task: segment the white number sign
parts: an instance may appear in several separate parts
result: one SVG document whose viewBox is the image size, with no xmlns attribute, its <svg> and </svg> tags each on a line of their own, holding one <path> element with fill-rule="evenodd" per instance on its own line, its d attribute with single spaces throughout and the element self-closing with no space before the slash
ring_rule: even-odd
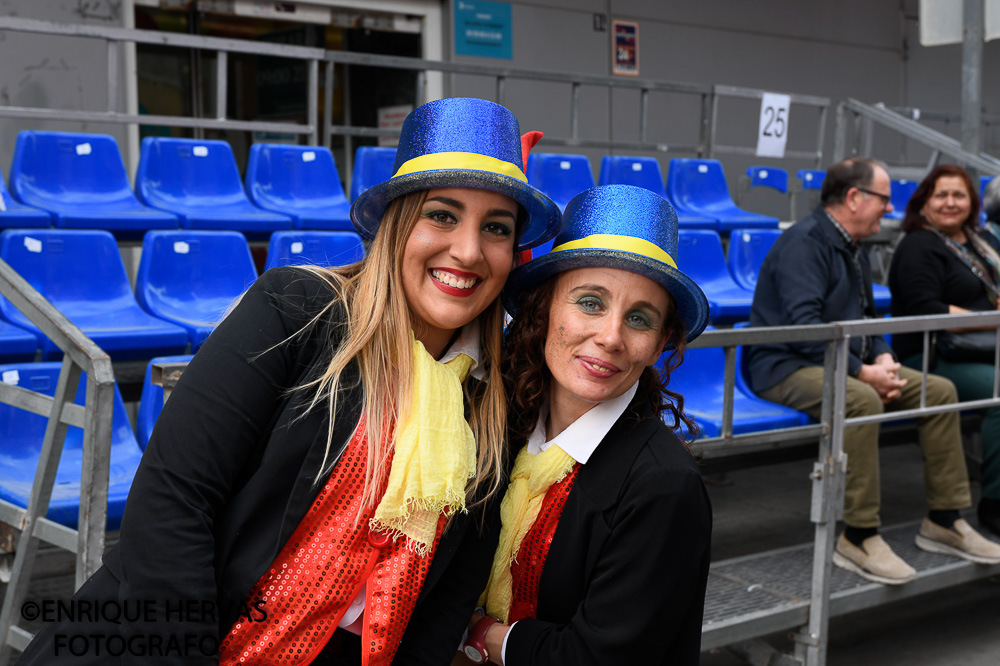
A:
<svg viewBox="0 0 1000 666">
<path fill-rule="evenodd" d="M 788 95 L 769 93 L 763 93 L 759 122 L 758 142 L 756 152 L 756 156 L 784 158 L 787 139 L 790 99 Z"/>
</svg>

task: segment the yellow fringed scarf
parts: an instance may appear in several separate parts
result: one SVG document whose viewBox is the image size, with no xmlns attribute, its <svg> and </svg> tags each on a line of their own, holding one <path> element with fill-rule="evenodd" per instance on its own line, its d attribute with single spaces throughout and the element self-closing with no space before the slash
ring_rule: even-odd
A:
<svg viewBox="0 0 1000 666">
<path fill-rule="evenodd" d="M 465 511 L 465 490 L 468 479 L 476 474 L 476 445 L 473 433 L 465 418 L 462 385 L 474 362 L 468 355 L 460 354 L 446 364 L 436 361 L 426 350 L 421 342 L 414 339 L 411 400 L 408 410 L 400 419 L 386 491 L 370 522 L 371 530 L 391 532 L 394 539 L 404 536 L 410 540 L 410 546 L 419 554 L 426 555 L 434 542 L 439 516 Z"/>
<path fill-rule="evenodd" d="M 512 598 L 511 566 L 514 562 L 521 544 L 537 517 L 549 488 L 564 478 L 573 468 L 576 461 L 554 443 L 539 455 L 528 453 L 526 445 L 518 454 L 507 491 L 501 505 L 502 527 L 489 581 L 478 605 L 485 607 L 488 614 L 506 623 L 509 615 Z"/>
</svg>

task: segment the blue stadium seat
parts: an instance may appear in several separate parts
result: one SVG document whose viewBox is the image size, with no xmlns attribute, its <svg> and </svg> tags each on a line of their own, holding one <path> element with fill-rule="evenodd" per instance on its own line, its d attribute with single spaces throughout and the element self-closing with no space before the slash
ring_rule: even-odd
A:
<svg viewBox="0 0 1000 666">
<path fill-rule="evenodd" d="M 51 226 L 52 218 L 49 213 L 23 204 L 13 197 L 7 189 L 1 172 L 0 175 L 0 230 L 7 228 L 46 228 Z"/>
<path fill-rule="evenodd" d="M 777 218 L 744 211 L 736 206 L 729 193 L 721 163 L 712 159 L 684 159 L 676 158 L 671 160 L 666 183 L 666 197 L 674 206 L 680 216 L 693 216 L 715 220 L 719 231 L 726 233 L 735 228 L 777 228 L 779 223 Z"/>
<path fill-rule="evenodd" d="M 599 185 L 618 184 L 625 184 L 645 188 L 665 197 L 665 187 L 659 162 L 655 158 L 647 157 L 613 156 L 609 155 L 602 158 L 599 180 Z"/>
<path fill-rule="evenodd" d="M 181 220 L 181 227 L 189 229 L 224 230 L 240 231 L 252 238 L 266 238 L 272 231 L 292 229 L 292 219 L 286 215 L 263 210 L 250 203 L 243 186 L 231 148 L 226 141 L 148 137 L 143 140 L 136 177 L 136 191 L 140 199 L 151 206 L 177 214 Z"/>
<path fill-rule="evenodd" d="M 326 232 L 320 231 L 309 232 L 297 231 L 275 232 L 270 239 L 265 270 L 280 266 L 308 264 L 324 266 L 340 266 L 356 262 L 364 258 L 364 248 L 360 236 L 355 232 L 337 231 Z"/>
<path fill-rule="evenodd" d="M 799 169 L 796 176 L 800 179 L 803 190 L 820 190 L 826 174 L 826 170 L 812 169 Z"/>
<path fill-rule="evenodd" d="M 722 347 L 686 349 L 684 362 L 671 374 L 669 389 L 681 393 L 685 399 L 685 411 L 694 417 L 702 429 L 702 437 L 713 437 L 721 435 L 724 392 L 725 353 Z M 803 425 L 805 416 L 797 411 L 745 394 L 737 385 L 734 389 L 733 434 L 740 434 Z M 662 356 L 658 363 L 661 368 L 664 360 Z"/>
<path fill-rule="evenodd" d="M 17 137 L 10 175 L 11 193 L 23 203 L 50 212 L 56 228 L 75 229 L 105 229 L 122 238 L 139 238 L 148 229 L 178 228 L 179 222 L 175 215 L 148 207 L 138 201 L 130 185 L 124 164 L 115 139 L 111 135 L 37 131 L 21 131 Z"/>
<path fill-rule="evenodd" d="M 350 218 L 350 205 L 346 198 L 332 154 L 326 147 L 273 144 L 253 144 L 250 151 L 245 180 L 246 188 L 251 201 L 261 208 L 293 217 L 295 229 L 308 229 L 354 231 Z"/>
<path fill-rule="evenodd" d="M 985 193 L 986 189 L 989 183 L 997 176 L 981 175 L 979 178 L 980 188 L 979 190 L 980 204 L 982 204 L 982 199 Z"/>
<path fill-rule="evenodd" d="M 396 153 L 396 148 L 386 147 L 362 146 L 357 149 L 352 171 L 351 190 L 351 199 L 352 203 L 364 191 L 373 185 L 386 180 L 392 176 Z"/>
<path fill-rule="evenodd" d="M 36 336 L 27 330 L 0 319 L 0 362 L 8 363 L 13 362 L 25 362 L 34 360 L 38 346 L 38 341 Z"/>
<path fill-rule="evenodd" d="M 40 456 L 47 423 L 46 418 L 6 404 L 0 404 L 0 498 L 26 509 Z M 119 529 L 126 500 L 141 454 L 131 427 L 120 392 L 115 385 L 109 480 L 107 530 Z M 47 514 L 48 518 L 71 528 L 78 527 L 83 434 L 80 428 L 68 426 Z M 55 393 L 61 363 L 0 364 L 0 381 L 51 396 Z M 84 405 L 87 376 L 82 374 L 75 399 L 76 404 Z"/>
<path fill-rule="evenodd" d="M 919 184 L 917 181 L 903 180 L 891 180 L 891 203 L 893 207 L 893 211 L 885 214 L 884 217 L 891 219 L 900 220 L 904 218 L 907 204 L 912 195 L 915 191 Z"/>
<path fill-rule="evenodd" d="M 0 258 L 5 261 L 90 338 L 116 361 L 146 359 L 159 355 L 183 352 L 188 342 L 184 329 L 149 315 L 140 308 L 133 293 L 114 237 L 106 230 L 11 230 L 0 233 Z M 32 332 L 39 338 L 43 361 L 61 358 L 63 352 L 7 300 L 0 296 L 0 317 Z"/>
<path fill-rule="evenodd" d="M 746 175 L 750 180 L 750 187 L 766 187 L 774 189 L 783 194 L 788 194 L 788 173 L 783 169 L 773 167 L 757 166 L 752 166 L 747 169 Z"/>
<path fill-rule="evenodd" d="M 557 204 L 563 211 L 572 198 L 583 191 L 595 186 L 592 169 L 588 159 L 585 155 L 546 153 L 530 153 L 528 160 L 526 175 L 530 184 L 539 189 Z"/>
<path fill-rule="evenodd" d="M 170 356 L 158 357 L 151 359 L 147 366 L 136 419 L 136 439 L 141 450 L 145 450 L 157 419 L 163 407 L 163 387 L 151 383 L 151 373 L 152 365 L 158 363 L 170 363 L 189 362 L 194 355 L 176 355 Z"/>
<path fill-rule="evenodd" d="M 730 271 L 736 283 L 745 289 L 753 291 L 756 285 L 761 265 L 771 247 L 780 235 L 782 231 L 775 229 L 735 229 L 730 233 L 727 259 Z"/>
<path fill-rule="evenodd" d="M 209 231 L 179 230 L 148 233 L 144 240 L 135 289 L 138 302 L 148 312 L 158 318 L 186 329 L 192 352 L 197 350 L 230 306 L 258 277 L 246 239 L 241 233 L 230 231 Z"/>
<path fill-rule="evenodd" d="M 873 287 L 874 305 L 877 313 L 884 315 L 889 312 L 891 305 L 891 291 L 887 286 L 876 283 L 873 283 Z"/>
<path fill-rule="evenodd" d="M 736 386 L 744 395 L 752 397 L 775 408 L 779 408 L 787 415 L 795 415 L 800 421 L 792 425 L 806 425 L 817 421 L 803 412 L 799 412 L 791 408 L 765 400 L 756 395 L 750 385 L 749 376 L 749 359 L 743 346 L 737 346 L 736 351 Z M 749 328 L 749 322 L 739 322 L 733 325 L 733 329 L 740 329 Z"/>
<path fill-rule="evenodd" d="M 712 320 L 715 324 L 748 319 L 754 292 L 744 288 L 735 282 L 727 266 L 719 236 L 715 231 L 682 229 L 679 233 L 679 242 L 677 263 L 679 268 L 696 282 L 705 293 L 710 305 Z"/>
</svg>

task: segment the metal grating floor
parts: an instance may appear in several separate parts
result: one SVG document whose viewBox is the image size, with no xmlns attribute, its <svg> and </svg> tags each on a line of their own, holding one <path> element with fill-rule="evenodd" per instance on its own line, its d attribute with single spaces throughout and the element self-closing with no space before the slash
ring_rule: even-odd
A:
<svg viewBox="0 0 1000 666">
<path fill-rule="evenodd" d="M 797 627 L 807 622 L 812 579 L 813 543 L 713 563 L 709 578 L 703 625 L 702 649 L 705 650 Z M 880 533 L 895 552 L 918 571 L 918 579 L 904 586 L 887 586 L 871 582 L 834 566 L 831 581 L 831 616 L 871 607 L 975 579 L 1000 574 L 1000 565 L 978 565 L 953 557 L 925 552 L 916 547 L 914 540 L 920 523 L 910 523 L 881 529 Z M 965 517 L 975 527 L 976 523 L 973 514 Z"/>
</svg>

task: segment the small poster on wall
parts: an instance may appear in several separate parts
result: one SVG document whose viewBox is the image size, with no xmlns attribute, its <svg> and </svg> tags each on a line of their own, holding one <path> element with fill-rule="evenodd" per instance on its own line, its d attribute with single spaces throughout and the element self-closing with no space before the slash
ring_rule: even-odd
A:
<svg viewBox="0 0 1000 666">
<path fill-rule="evenodd" d="M 497 2 L 485 0 L 454 0 L 455 53 L 460 55 L 512 59 L 511 4 L 506 2 Z"/>
<path fill-rule="evenodd" d="M 639 26 L 637 22 L 614 20 L 612 24 L 613 46 L 613 73 L 617 75 L 639 76 Z"/>
<path fill-rule="evenodd" d="M 413 109 L 413 105 L 394 105 L 396 106 L 379 107 L 377 111 L 378 125 L 379 129 L 387 129 L 400 130 L 406 117 Z M 396 147 L 398 144 L 398 137 L 389 137 L 381 136 L 377 138 L 379 147 Z"/>
</svg>

